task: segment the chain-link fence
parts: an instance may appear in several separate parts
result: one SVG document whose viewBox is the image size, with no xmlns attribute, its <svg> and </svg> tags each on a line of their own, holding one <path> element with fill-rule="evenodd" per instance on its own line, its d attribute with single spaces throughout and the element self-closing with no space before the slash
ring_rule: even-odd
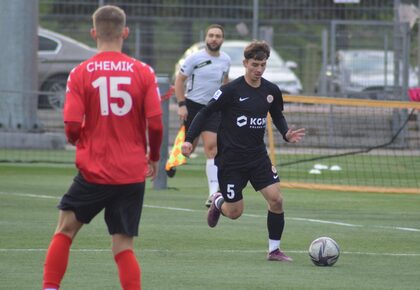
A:
<svg viewBox="0 0 420 290">
<path fill-rule="evenodd" d="M 397 11 L 400 4 L 411 5 L 419 1 L 387 0 L 340 1 L 336 0 L 198 0 L 122 0 L 118 1 L 98 0 L 39 0 L 39 28 L 38 73 L 38 89 L 32 92 L 22 92 L 29 99 L 38 99 L 38 112 L 33 130 L 37 131 L 62 133 L 63 124 L 60 110 L 51 110 L 62 107 L 66 79 L 69 71 L 79 62 L 89 57 L 94 51 L 88 47 L 78 51 L 75 55 L 62 59 L 53 53 L 66 44 L 65 36 L 94 48 L 95 44 L 89 34 L 92 13 L 101 5 L 116 4 L 126 11 L 130 35 L 123 48 L 124 52 L 153 66 L 158 74 L 171 81 L 175 70 L 175 65 L 186 49 L 195 43 L 203 40 L 206 27 L 214 22 L 224 25 L 226 41 L 260 39 L 266 40 L 284 61 L 288 74 L 295 76 L 298 90 L 285 92 L 294 94 L 347 97 L 395 99 L 405 100 L 407 96 L 402 85 L 395 86 L 395 78 L 403 84 L 405 76 L 406 86 L 417 85 L 417 36 L 418 24 L 397 35 L 395 27 Z M 363 70 L 364 60 L 348 60 L 348 50 L 354 54 L 365 55 L 370 50 L 369 60 L 377 57 L 382 68 L 377 75 Z M 350 74 L 350 69 L 338 61 L 345 60 L 353 66 L 361 66 L 363 74 L 357 77 L 373 84 L 358 84 Z M 176 128 L 176 119 L 169 121 Z M 397 64 L 401 69 L 391 71 Z M 22 130 L 17 124 L 13 129 Z M 19 91 L 13 91 L 11 98 Z M 0 123 L 7 122 L 0 117 Z M 3 90 L 2 94 L 11 94 Z"/>
<path fill-rule="evenodd" d="M 88 32 L 91 25 L 91 14 L 100 4 L 116 4 L 124 8 L 128 16 L 128 24 L 131 29 L 131 35 L 124 48 L 125 52 L 143 60 L 153 66 L 158 73 L 173 74 L 175 62 L 190 45 L 203 39 L 206 26 L 212 23 L 222 24 L 226 30 L 226 40 L 249 40 L 256 38 L 267 40 L 284 60 L 291 60 L 298 65 L 293 71 L 302 82 L 303 93 L 310 94 L 314 92 L 316 81 L 320 72 L 322 60 L 322 30 L 330 29 L 332 20 L 360 20 L 393 21 L 394 13 L 394 1 L 359 1 L 355 4 L 336 4 L 331 0 L 317 1 L 313 0 L 299 1 L 285 0 L 281 1 L 255 0 L 209 1 L 201 0 L 171 1 L 167 0 L 151 1 L 110 1 L 102 0 L 74 1 L 40 0 L 40 25 L 72 37 L 93 46 Z"/>
</svg>

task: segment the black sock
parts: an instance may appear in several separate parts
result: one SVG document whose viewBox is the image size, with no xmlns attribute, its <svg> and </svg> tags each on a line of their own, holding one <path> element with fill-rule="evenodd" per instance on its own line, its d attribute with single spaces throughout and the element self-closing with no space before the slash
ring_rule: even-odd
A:
<svg viewBox="0 0 420 290">
<path fill-rule="evenodd" d="M 268 211 L 267 218 L 267 226 L 269 235 L 269 239 L 276 240 L 281 240 L 281 238 L 284 228 L 285 223 L 284 218 L 284 213 L 279 214 Z"/>
</svg>

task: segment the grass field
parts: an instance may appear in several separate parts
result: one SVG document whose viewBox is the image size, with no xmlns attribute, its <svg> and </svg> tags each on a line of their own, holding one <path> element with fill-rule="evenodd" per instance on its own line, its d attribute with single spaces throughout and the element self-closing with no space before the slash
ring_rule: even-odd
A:
<svg viewBox="0 0 420 290">
<path fill-rule="evenodd" d="M 277 157 L 277 167 L 282 167 L 282 177 L 289 182 L 299 182 L 321 184 L 359 186 L 367 186 L 383 188 L 420 188 L 420 178 L 417 177 L 420 170 L 420 156 L 418 151 L 395 151 L 390 150 L 386 151 L 376 150 L 368 154 L 352 154 L 344 156 L 336 156 L 344 152 L 337 153 L 333 149 L 330 151 L 325 151 L 321 154 L 312 153 L 310 154 L 299 154 L 295 152 L 290 152 L 286 155 L 282 150 L 282 155 Z M 24 150 L 0 149 L 0 163 L 40 163 L 45 162 L 51 164 L 65 164 L 72 165 L 74 158 L 74 150 Z M 343 169 L 339 171 L 323 170 L 321 175 L 308 174 L 315 164 L 321 164 L 329 166 L 338 165 Z M 198 159 L 191 164 L 190 170 L 194 169 L 201 170 L 205 164 L 204 160 Z"/>
<path fill-rule="evenodd" d="M 207 193 L 206 181 L 203 168 L 194 163 L 203 164 L 202 160 L 192 160 L 192 164 L 179 168 L 176 177 L 168 180 L 168 190 L 154 191 L 148 183 L 139 237 L 136 242 L 136 251 L 142 267 L 143 289 L 298 289 L 420 289 L 420 195 L 376 194 L 322 191 L 284 190 L 286 214 L 286 226 L 282 242 L 282 249 L 295 259 L 293 263 L 267 262 L 265 258 L 267 248 L 266 211 L 262 197 L 249 186 L 245 192 L 245 214 L 238 220 L 232 221 L 222 217 L 217 227 L 211 230 L 206 224 L 204 203 Z M 41 289 L 44 256 L 57 220 L 56 204 L 69 185 L 76 170 L 70 165 L 22 164 L 0 163 L 0 289 L 8 290 L 15 289 L 24 290 Z M 101 213 L 91 224 L 83 228 L 73 243 L 69 266 L 61 290 L 93 290 L 120 289 L 116 268 L 110 249 L 110 241 Z M 311 241 L 320 236 L 332 236 L 341 246 L 342 254 L 336 265 L 324 268 L 314 266 L 309 259 L 307 249 Z"/>
</svg>

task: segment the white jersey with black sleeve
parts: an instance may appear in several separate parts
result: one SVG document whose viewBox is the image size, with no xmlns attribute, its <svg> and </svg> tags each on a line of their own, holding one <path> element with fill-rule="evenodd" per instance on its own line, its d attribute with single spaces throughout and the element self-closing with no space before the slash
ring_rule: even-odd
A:
<svg viewBox="0 0 420 290">
<path fill-rule="evenodd" d="M 228 75 L 231 63 L 230 57 L 225 53 L 221 51 L 219 56 L 212 56 L 204 49 L 192 54 L 186 58 L 180 69 L 180 73 L 187 76 L 186 93 L 186 98 L 199 104 L 206 105 L 222 84 L 225 76 Z"/>
</svg>

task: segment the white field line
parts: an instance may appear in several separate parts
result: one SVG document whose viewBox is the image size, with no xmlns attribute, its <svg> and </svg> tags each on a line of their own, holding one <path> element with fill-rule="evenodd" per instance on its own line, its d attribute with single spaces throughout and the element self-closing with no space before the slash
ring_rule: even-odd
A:
<svg viewBox="0 0 420 290">
<path fill-rule="evenodd" d="M 420 253 L 382 253 L 364 252 L 360 252 L 342 251 L 341 253 L 345 255 L 353 255 L 376 256 L 403 257 L 420 257 Z M 9 249 L 5 248 L 0 248 L 0 253 L 23 252 L 21 253 L 35 252 L 39 252 L 43 253 L 48 250 L 44 248 L 34 249 L 27 249 L 19 248 L 21 249 L 13 248 Z M 219 249 L 218 252 L 221 253 L 267 253 L 263 250 L 247 250 L 245 249 L 241 250 Z M 100 253 L 102 252 L 111 253 L 111 249 L 71 249 L 71 252 L 86 253 Z M 177 250 L 177 253 L 189 253 L 210 252 L 214 252 L 214 249 L 210 249 L 206 250 L 202 249 L 195 250 Z M 139 249 L 138 252 L 169 252 L 170 254 L 171 250 L 165 249 Z M 289 253 L 302 254 L 308 255 L 308 252 L 303 250 L 288 250 L 285 252 Z"/>
<path fill-rule="evenodd" d="M 55 200 L 61 199 L 58 197 L 47 195 L 29 194 L 27 193 L 9 192 L 0 192 L 0 195 L 7 195 L 23 197 L 37 198 L 44 199 L 57 199 Z"/>
<path fill-rule="evenodd" d="M 339 226 L 352 227 L 366 227 L 362 225 L 344 223 L 340 222 L 323 220 L 306 218 L 294 217 L 288 217 L 285 219 L 290 220 L 301 221 L 315 223 L 330 224 Z M 58 200 L 60 197 L 45 195 L 30 194 L 26 193 L 8 192 L 1 192 L 0 190 L 0 195 L 7 195 L 32 198 L 50 199 L 54 199 Z M 144 208 L 151 208 L 169 210 L 191 212 L 199 212 L 199 210 L 190 209 L 184 208 L 170 207 L 151 205 L 144 204 Z M 378 228 L 388 229 L 401 231 L 416 232 L 420 232 L 420 229 L 414 228 L 401 227 L 389 226 L 372 226 Z M 243 216 L 259 218 L 265 218 L 266 216 L 261 215 L 249 214 L 243 214 Z"/>
<path fill-rule="evenodd" d="M 292 217 L 287 219 L 301 221 L 305 221 L 317 223 L 333 224 L 336 225 L 350 227 L 363 227 L 362 225 L 358 225 L 346 223 L 330 221 L 314 219 L 300 218 L 294 218 Z"/>
<path fill-rule="evenodd" d="M 190 209 L 183 208 L 167 207 L 161 206 L 149 205 L 145 205 L 143 206 L 149 208 L 161 209 L 172 210 L 179 211 L 194 212 L 198 210 Z"/>
</svg>

